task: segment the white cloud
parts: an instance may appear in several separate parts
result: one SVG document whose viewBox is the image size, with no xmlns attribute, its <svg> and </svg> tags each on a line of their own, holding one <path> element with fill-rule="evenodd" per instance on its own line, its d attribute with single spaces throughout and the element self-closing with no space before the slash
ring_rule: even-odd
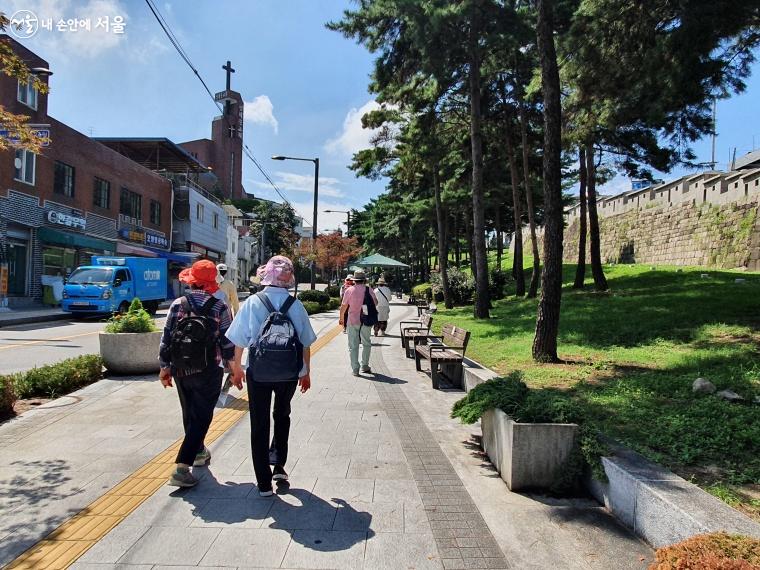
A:
<svg viewBox="0 0 760 570">
<path fill-rule="evenodd" d="M 342 132 L 336 137 L 327 141 L 325 148 L 327 152 L 334 155 L 351 156 L 360 150 L 371 147 L 371 139 L 373 135 L 377 133 L 379 129 L 363 129 L 361 120 L 363 115 L 374 110 L 382 108 L 375 100 L 370 100 L 360 108 L 351 108 L 344 119 Z"/>
<path fill-rule="evenodd" d="M 270 125 L 276 135 L 278 132 L 278 122 L 273 112 L 273 104 L 267 95 L 261 95 L 248 102 L 244 102 L 244 120 L 251 123 L 256 124 Z"/>
<path fill-rule="evenodd" d="M 275 184 L 284 192 L 296 192 L 313 193 L 314 176 L 304 175 L 280 171 L 276 171 L 273 176 Z M 320 196 L 339 197 L 345 196 L 342 190 L 338 187 L 341 183 L 338 178 L 324 177 L 320 176 L 319 181 L 319 192 Z M 254 186 L 265 189 L 272 189 L 268 182 L 252 181 Z"/>
<path fill-rule="evenodd" d="M 614 196 L 631 190 L 631 179 L 620 174 L 616 174 L 611 180 L 602 185 L 597 188 L 597 194 L 605 196 Z"/>
<path fill-rule="evenodd" d="M 52 29 L 48 30 L 40 27 L 32 38 L 21 41 L 44 54 L 44 52 L 59 54 L 73 58 L 94 58 L 124 43 L 129 36 L 131 23 L 126 9 L 119 0 L 89 0 L 83 3 L 66 0 L 11 0 L 10 6 L 5 9 L 7 15 L 11 16 L 17 10 L 30 10 L 36 15 L 40 23 L 52 20 Z M 109 24 L 115 17 L 123 17 L 125 25 L 123 34 L 114 33 L 112 29 L 107 30 L 103 27 L 96 27 L 98 20 L 108 18 Z M 57 22 L 70 20 L 68 19 L 90 20 L 90 30 L 80 28 L 71 32 L 67 26 L 64 31 L 57 30 Z"/>
</svg>

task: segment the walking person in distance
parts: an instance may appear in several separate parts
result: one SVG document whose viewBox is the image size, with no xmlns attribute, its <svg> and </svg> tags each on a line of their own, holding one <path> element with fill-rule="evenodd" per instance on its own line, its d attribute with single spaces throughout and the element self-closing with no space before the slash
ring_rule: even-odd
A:
<svg viewBox="0 0 760 570">
<path fill-rule="evenodd" d="M 244 377 L 247 385 L 251 423 L 251 445 L 254 470 L 260 495 L 265 497 L 273 495 L 272 481 L 283 482 L 289 478 L 285 468 L 287 460 L 290 423 L 291 401 L 299 385 L 303 394 L 311 387 L 310 368 L 310 347 L 316 338 L 303 304 L 287 292 L 295 283 L 293 263 L 285 256 L 274 256 L 267 263 L 261 274 L 261 283 L 265 289 L 246 299 L 227 332 L 227 337 L 235 346 L 232 368 L 233 383 L 241 389 Z M 242 366 L 242 356 L 245 347 L 249 348 L 247 367 L 244 373 Z M 270 412 L 274 398 L 274 405 L 271 414 L 274 424 L 274 435 L 270 444 Z"/>
<path fill-rule="evenodd" d="M 228 271 L 228 266 L 223 263 L 217 264 L 218 276 L 217 280 L 219 287 L 219 292 L 224 296 L 218 295 L 215 296 L 223 298 L 229 307 L 233 315 L 234 316 L 239 310 L 239 301 L 236 284 L 226 278 Z"/>
<path fill-rule="evenodd" d="M 350 361 L 353 375 L 358 377 L 360 372 L 371 373 L 369 363 L 371 351 L 371 333 L 372 327 L 377 321 L 377 300 L 372 289 L 366 286 L 367 277 L 364 271 L 360 269 L 354 272 L 354 285 L 345 289 L 342 301 L 342 306 L 348 306 L 346 319 L 348 331 L 348 340 Z M 361 370 L 359 360 L 359 342 L 362 343 Z"/>
<path fill-rule="evenodd" d="M 210 460 L 211 454 L 205 446 L 204 441 L 213 417 L 215 405 L 220 394 L 224 363 L 232 360 L 234 353 L 234 345 L 224 337 L 232 319 L 230 311 L 225 302 L 212 296 L 218 290 L 216 266 L 209 260 L 201 260 L 179 273 L 179 280 L 191 287 L 188 294 L 175 300 L 169 308 L 159 350 L 160 369 L 159 378 L 165 388 L 173 386 L 172 379 L 176 382 L 182 413 L 185 436 L 176 459 L 176 467 L 168 482 L 171 486 L 192 487 L 198 482 L 190 471 L 190 466 L 203 466 Z"/>
<path fill-rule="evenodd" d="M 382 274 L 377 281 L 374 291 L 377 302 L 378 321 L 374 326 L 374 330 L 375 336 L 385 336 L 390 312 L 390 301 L 392 294 Z"/>
</svg>

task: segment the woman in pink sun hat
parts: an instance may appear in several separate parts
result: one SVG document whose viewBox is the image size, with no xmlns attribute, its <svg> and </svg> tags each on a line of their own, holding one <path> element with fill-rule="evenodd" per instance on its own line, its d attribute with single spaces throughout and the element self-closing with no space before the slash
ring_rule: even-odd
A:
<svg viewBox="0 0 760 570">
<path fill-rule="evenodd" d="M 233 382 L 240 390 L 246 378 L 251 421 L 252 458 L 260 496 L 273 495 L 272 481 L 283 483 L 289 478 L 284 466 L 287 462 L 290 421 L 290 403 L 299 385 L 303 394 L 311 387 L 310 366 L 310 346 L 317 339 L 302 302 L 290 295 L 288 289 L 296 284 L 293 263 L 286 257 L 277 255 L 271 258 L 257 273 L 264 289 L 248 298 L 242 305 L 226 335 L 236 348 L 232 368 Z M 271 338 L 285 340 L 282 330 L 289 330 L 295 334 L 295 339 L 288 337 L 291 346 L 295 343 L 296 351 L 283 351 L 285 363 L 277 361 L 277 366 L 266 368 L 263 344 Z M 245 348 L 249 348 L 247 371 L 243 371 L 242 355 Z M 274 435 L 270 445 L 270 413 L 274 424 Z M 276 376 L 274 368 L 285 373 Z M 270 412 L 273 397 L 275 406 Z"/>
</svg>

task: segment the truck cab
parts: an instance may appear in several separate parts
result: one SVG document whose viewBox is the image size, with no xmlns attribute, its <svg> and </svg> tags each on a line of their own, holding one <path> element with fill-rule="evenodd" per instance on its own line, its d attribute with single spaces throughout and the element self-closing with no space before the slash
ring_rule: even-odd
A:
<svg viewBox="0 0 760 570">
<path fill-rule="evenodd" d="M 125 312 L 134 298 L 139 297 L 148 312 L 155 313 L 161 301 L 165 300 L 166 296 L 167 265 L 166 260 L 149 258 L 126 258 L 94 257 L 92 265 L 78 267 L 67 279 L 63 289 L 62 309 L 75 315 L 94 314 L 106 314 L 116 312 Z"/>
</svg>

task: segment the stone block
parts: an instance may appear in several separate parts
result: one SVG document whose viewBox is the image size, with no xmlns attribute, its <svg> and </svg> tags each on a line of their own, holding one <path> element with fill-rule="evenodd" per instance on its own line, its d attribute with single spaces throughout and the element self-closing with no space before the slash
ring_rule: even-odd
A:
<svg viewBox="0 0 760 570">
<path fill-rule="evenodd" d="M 658 547 L 680 541 L 699 533 L 723 531 L 744 534 L 760 538 L 760 525 L 716 498 L 664 468 L 623 447 L 613 446 L 615 454 L 602 460 L 608 479 L 606 484 L 588 477 L 586 484 L 592 495 L 606 507 L 627 526 L 653 546 Z"/>
<path fill-rule="evenodd" d="M 577 434 L 578 426 L 574 424 L 533 424 L 517 423 L 500 410 L 488 410 L 481 419 L 484 449 L 511 491 L 528 488 L 547 488 L 553 483 L 558 471 L 571 452 Z"/>
<path fill-rule="evenodd" d="M 463 388 L 467 393 L 476 386 L 486 381 L 498 376 L 495 372 L 467 358 L 463 366 Z"/>
</svg>

